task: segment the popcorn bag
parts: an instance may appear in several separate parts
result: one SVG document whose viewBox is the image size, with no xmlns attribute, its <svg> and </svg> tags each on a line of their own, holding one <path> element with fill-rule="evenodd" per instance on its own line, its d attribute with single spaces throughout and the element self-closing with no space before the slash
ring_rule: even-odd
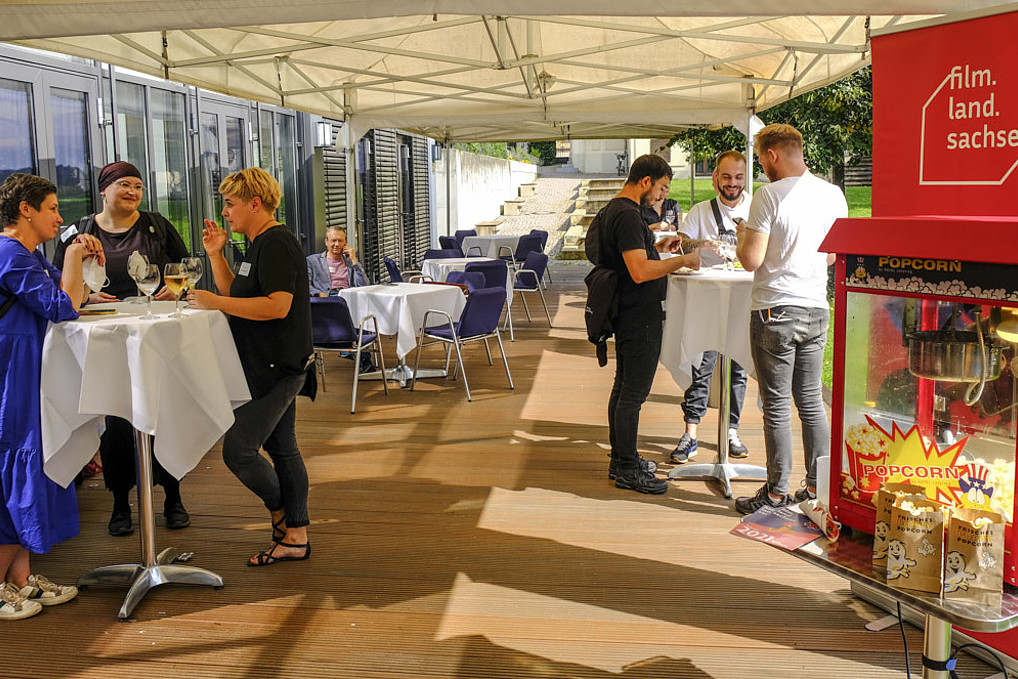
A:
<svg viewBox="0 0 1018 679">
<path fill-rule="evenodd" d="M 972 601 L 985 605 L 999 604 L 1003 588 L 1005 519 L 997 513 L 970 509 L 954 509 L 948 524 L 944 572 L 944 598 Z"/>
<path fill-rule="evenodd" d="M 891 518 L 887 544 L 886 576 L 888 583 L 894 586 L 940 595 L 944 574 L 943 567 L 945 506 L 935 501 L 906 496 L 897 498 L 891 508 Z"/>
<path fill-rule="evenodd" d="M 925 492 L 924 487 L 905 482 L 891 482 L 882 484 L 876 498 L 876 520 L 874 528 L 873 561 L 875 571 L 886 575 L 888 533 L 890 528 L 892 506 L 898 497 L 912 497 L 916 499 L 925 499 Z"/>
</svg>

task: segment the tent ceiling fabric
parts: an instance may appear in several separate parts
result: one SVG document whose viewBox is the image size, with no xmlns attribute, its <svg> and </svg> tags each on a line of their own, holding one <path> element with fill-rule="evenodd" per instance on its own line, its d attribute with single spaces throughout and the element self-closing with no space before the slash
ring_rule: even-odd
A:
<svg viewBox="0 0 1018 679">
<path fill-rule="evenodd" d="M 689 125 L 728 123 L 840 78 L 869 63 L 867 28 L 878 29 L 935 14 L 974 10 L 986 6 L 977 2 L 852 2 L 852 11 L 880 11 L 881 16 L 823 14 L 834 2 L 729 2 L 723 9 L 754 11 L 754 17 L 712 17 L 714 4 L 684 3 L 688 16 L 623 16 L 619 4 L 589 0 L 582 4 L 583 15 L 562 14 L 582 7 L 579 2 L 480 2 L 242 1 L 150 2 L 135 0 L 129 3 L 70 2 L 6 3 L 0 38 L 38 48 L 87 57 L 220 92 L 352 121 L 358 129 L 395 126 L 454 141 L 629 137 L 666 137 Z M 330 19 L 285 23 L 295 17 Z M 514 14 L 475 14 L 487 10 Z M 550 5 L 558 14 L 542 14 Z M 887 15 L 896 10 L 913 16 Z"/>
</svg>

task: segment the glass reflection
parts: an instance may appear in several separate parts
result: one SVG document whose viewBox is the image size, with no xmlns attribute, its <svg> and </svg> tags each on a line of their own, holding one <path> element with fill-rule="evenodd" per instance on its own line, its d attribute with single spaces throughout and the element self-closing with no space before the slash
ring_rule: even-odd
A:
<svg viewBox="0 0 1018 679">
<path fill-rule="evenodd" d="M 87 99 L 85 93 L 51 88 L 51 102 L 57 193 L 60 203 L 60 211 L 65 223 L 71 223 L 94 211 L 91 190 L 91 169 L 87 119 Z"/>
<path fill-rule="evenodd" d="M 34 150 L 34 134 L 32 112 L 32 91 L 31 84 L 0 78 L 0 183 L 11 174 L 19 172 L 37 174 L 37 166 Z"/>
<path fill-rule="evenodd" d="M 193 251 L 188 210 L 186 148 L 185 102 L 183 94 L 150 88 L 152 118 L 154 192 L 157 210 L 171 222 L 183 238 L 189 250 Z"/>
</svg>

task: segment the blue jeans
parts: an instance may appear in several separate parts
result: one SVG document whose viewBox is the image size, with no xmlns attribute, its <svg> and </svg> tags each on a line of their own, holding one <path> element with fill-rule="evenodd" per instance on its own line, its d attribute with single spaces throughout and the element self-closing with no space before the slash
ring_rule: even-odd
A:
<svg viewBox="0 0 1018 679">
<path fill-rule="evenodd" d="M 685 423 L 698 424 L 706 413 L 710 381 L 719 355 L 716 351 L 703 352 L 703 357 L 699 366 L 692 366 L 692 382 L 685 392 L 682 407 Z M 737 362 L 732 361 L 731 366 L 729 428 L 738 429 L 741 411 L 745 396 L 747 383 L 747 373 Z"/>
<path fill-rule="evenodd" d="M 266 395 L 242 405 L 234 411 L 235 421 L 224 437 L 223 455 L 225 463 L 244 485 L 258 496 L 269 511 L 285 510 L 286 527 L 291 528 L 307 526 L 309 522 L 307 503 L 309 482 L 305 466 L 298 447 L 295 434 L 295 397 L 304 384 L 305 374 L 279 380 Z M 260 454 L 259 448 L 264 448 L 272 463 Z"/>
<path fill-rule="evenodd" d="M 637 443 L 640 411 L 650 392 L 657 368 L 661 345 L 663 320 L 629 319 L 620 316 L 615 339 L 616 361 L 615 378 L 608 406 L 609 436 L 612 456 L 620 470 L 630 471 L 638 467 L 639 461 Z"/>
<path fill-rule="evenodd" d="M 821 394 L 821 376 L 829 313 L 827 309 L 785 306 L 751 312 L 751 346 L 763 407 L 763 412 L 768 484 L 773 494 L 788 494 L 792 462 L 791 403 L 793 399 L 801 420 L 807 485 L 816 486 L 816 458 L 829 454 L 830 430 Z"/>
</svg>

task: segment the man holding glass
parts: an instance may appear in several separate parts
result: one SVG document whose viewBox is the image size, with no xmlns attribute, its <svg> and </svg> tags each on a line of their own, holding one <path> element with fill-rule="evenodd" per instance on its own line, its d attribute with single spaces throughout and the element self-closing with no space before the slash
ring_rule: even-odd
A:
<svg viewBox="0 0 1018 679">
<path fill-rule="evenodd" d="M 752 197 L 745 191 L 746 159 L 742 153 L 731 150 L 720 153 L 716 158 L 713 180 L 717 195 L 709 201 L 700 202 L 691 208 L 680 232 L 683 248 L 687 250 L 699 244 L 727 239 L 734 242 L 737 224 L 748 216 Z M 671 454 L 672 462 L 682 464 L 697 456 L 697 431 L 698 425 L 706 413 L 709 385 L 718 356 L 717 351 L 705 351 L 699 365 L 692 368 L 692 382 L 685 392 L 682 407 L 684 415 L 685 431 Z M 732 362 L 728 451 L 731 458 L 740 459 L 748 456 L 748 450 L 738 435 L 739 422 L 747 384 L 747 373 L 738 363 Z"/>
</svg>

